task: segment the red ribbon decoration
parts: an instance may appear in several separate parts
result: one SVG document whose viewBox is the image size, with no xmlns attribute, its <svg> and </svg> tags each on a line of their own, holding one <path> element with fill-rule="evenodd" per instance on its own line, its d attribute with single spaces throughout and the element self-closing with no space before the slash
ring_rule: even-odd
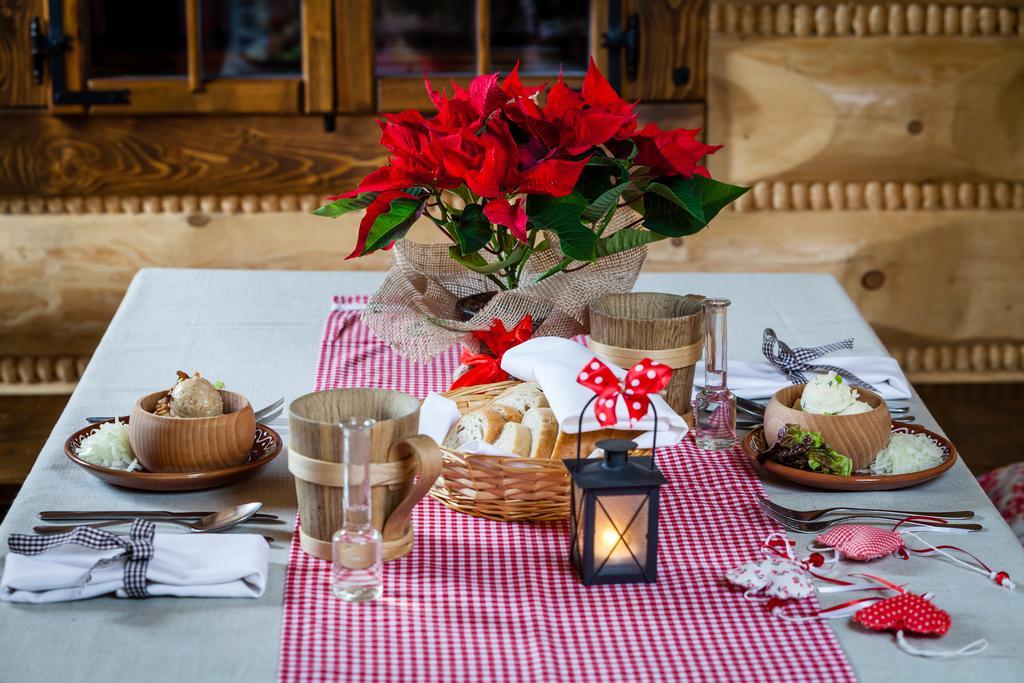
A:
<svg viewBox="0 0 1024 683">
<path fill-rule="evenodd" d="M 610 427 L 616 424 L 616 402 L 620 395 L 625 400 L 631 423 L 637 422 L 647 414 L 650 404 L 649 396 L 663 390 L 669 382 L 673 373 L 672 369 L 665 364 L 645 358 L 628 370 L 625 378 L 621 383 L 609 367 L 595 357 L 582 368 L 577 377 L 577 382 L 595 392 L 598 396 L 594 406 L 594 412 L 599 424 L 604 427 Z"/>
<path fill-rule="evenodd" d="M 503 322 L 498 319 L 491 320 L 490 329 L 472 332 L 473 337 L 479 340 L 491 353 L 474 354 L 463 348 L 460 362 L 469 369 L 451 384 L 450 389 L 504 381 L 509 379 L 509 375 L 501 367 L 501 360 L 505 352 L 529 339 L 533 332 L 532 317 L 527 313 L 512 330 L 506 330 Z"/>
</svg>

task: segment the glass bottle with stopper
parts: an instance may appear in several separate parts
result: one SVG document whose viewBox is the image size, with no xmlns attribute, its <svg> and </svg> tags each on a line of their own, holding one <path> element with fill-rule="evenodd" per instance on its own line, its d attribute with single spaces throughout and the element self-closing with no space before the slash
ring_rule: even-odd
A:
<svg viewBox="0 0 1024 683">
<path fill-rule="evenodd" d="M 343 527 L 332 536 L 332 589 L 335 596 L 346 601 L 359 602 L 377 599 L 382 593 L 382 538 L 371 522 L 371 481 L 370 476 L 372 428 L 375 420 L 362 418 L 349 418 L 340 424 L 343 442 L 342 446 L 344 470 L 343 487 Z"/>
<path fill-rule="evenodd" d="M 720 298 L 708 298 L 704 303 L 705 340 L 704 357 L 705 374 L 704 385 L 695 398 L 694 421 L 696 446 L 706 450 L 724 450 L 737 445 L 736 426 L 736 398 L 727 386 L 727 312 L 731 301 Z"/>
</svg>

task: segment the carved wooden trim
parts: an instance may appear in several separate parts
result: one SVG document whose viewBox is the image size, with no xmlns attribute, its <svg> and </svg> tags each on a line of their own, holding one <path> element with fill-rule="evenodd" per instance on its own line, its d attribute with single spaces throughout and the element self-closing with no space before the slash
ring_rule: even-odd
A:
<svg viewBox="0 0 1024 683">
<path fill-rule="evenodd" d="M 1024 210 L 1024 182 L 999 181 L 929 182 L 907 181 L 822 181 L 814 182 L 792 181 L 762 181 L 754 184 L 753 188 L 732 205 L 734 211 L 773 211 L 882 210 L 888 211 L 945 210 Z"/>
<path fill-rule="evenodd" d="M 139 214 L 176 213 L 190 214 L 198 212 L 234 214 L 268 212 L 309 212 L 321 205 L 323 196 L 316 194 L 297 194 L 192 195 L 102 196 L 98 195 L 85 197 L 0 196 L 0 214 L 24 215 L 29 214 L 105 214 L 116 213 Z"/>
<path fill-rule="evenodd" d="M 70 394 L 84 371 L 90 357 L 86 355 L 72 356 L 0 356 L 0 395 L 55 394 Z"/>
<path fill-rule="evenodd" d="M 731 207 L 736 211 L 775 210 L 817 211 L 834 210 L 970 210 L 976 209 L 1024 210 L 1024 182 L 1002 181 L 923 182 L 915 181 L 834 181 L 759 181 Z M 77 215 L 94 214 L 221 213 L 230 214 L 272 212 L 309 212 L 324 203 L 321 194 L 296 194 L 99 196 L 81 197 L 42 197 L 0 196 L 0 215 L 68 214 Z"/>
<path fill-rule="evenodd" d="M 1024 343 L 1018 342 L 981 342 L 956 344 L 924 345 L 895 347 L 888 349 L 913 382 L 939 383 L 950 382 L 1024 381 Z"/>
<path fill-rule="evenodd" d="M 1024 8 L 1011 6 L 994 6 L 914 3 L 910 4 L 840 4 L 810 3 L 788 4 L 747 4 L 725 1 L 713 3 L 710 8 L 710 27 L 712 33 L 740 37 L 762 36 L 803 37 L 946 36 L 991 37 L 1024 36 Z"/>
</svg>

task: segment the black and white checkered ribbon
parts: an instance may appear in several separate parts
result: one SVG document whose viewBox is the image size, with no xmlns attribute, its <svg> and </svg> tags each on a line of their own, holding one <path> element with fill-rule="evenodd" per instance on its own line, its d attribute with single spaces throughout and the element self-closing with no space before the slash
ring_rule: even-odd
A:
<svg viewBox="0 0 1024 683">
<path fill-rule="evenodd" d="M 855 384 L 876 391 L 874 387 L 850 372 L 840 367 L 826 364 L 813 364 L 809 362 L 831 352 L 852 349 L 854 340 L 850 338 L 835 343 L 814 347 L 804 347 L 792 348 L 779 339 L 771 328 L 766 328 L 763 333 L 762 350 L 764 357 L 773 365 L 786 374 L 793 384 L 803 383 L 807 381 L 804 371 L 822 372 L 831 370 Z"/>
<path fill-rule="evenodd" d="M 104 530 L 83 526 L 66 533 L 45 536 L 41 535 L 13 534 L 8 538 L 10 552 L 26 555 L 38 555 L 49 549 L 67 544 L 75 544 L 96 550 L 111 550 L 120 548 L 124 551 L 115 557 L 100 559 L 83 577 L 82 584 L 87 584 L 95 570 L 118 561 L 124 560 L 124 591 L 129 598 L 144 598 L 149 596 L 146 586 L 146 574 L 149 562 L 154 552 L 155 524 L 143 519 L 134 519 L 128 536 L 119 536 Z"/>
</svg>

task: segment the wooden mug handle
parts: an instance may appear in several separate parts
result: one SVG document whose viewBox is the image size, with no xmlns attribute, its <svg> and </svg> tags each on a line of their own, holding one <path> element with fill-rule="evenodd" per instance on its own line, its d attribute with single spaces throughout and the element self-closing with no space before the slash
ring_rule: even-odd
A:
<svg viewBox="0 0 1024 683">
<path fill-rule="evenodd" d="M 383 528 L 382 536 L 384 541 L 391 541 L 399 539 L 404 535 L 413 508 L 428 492 L 442 472 L 443 461 L 439 447 L 432 438 L 422 435 L 417 435 L 398 442 L 392 446 L 389 458 L 392 462 L 414 455 L 418 458 L 418 479 L 411 488 L 407 496 L 397 505 L 388 518 Z"/>
</svg>

